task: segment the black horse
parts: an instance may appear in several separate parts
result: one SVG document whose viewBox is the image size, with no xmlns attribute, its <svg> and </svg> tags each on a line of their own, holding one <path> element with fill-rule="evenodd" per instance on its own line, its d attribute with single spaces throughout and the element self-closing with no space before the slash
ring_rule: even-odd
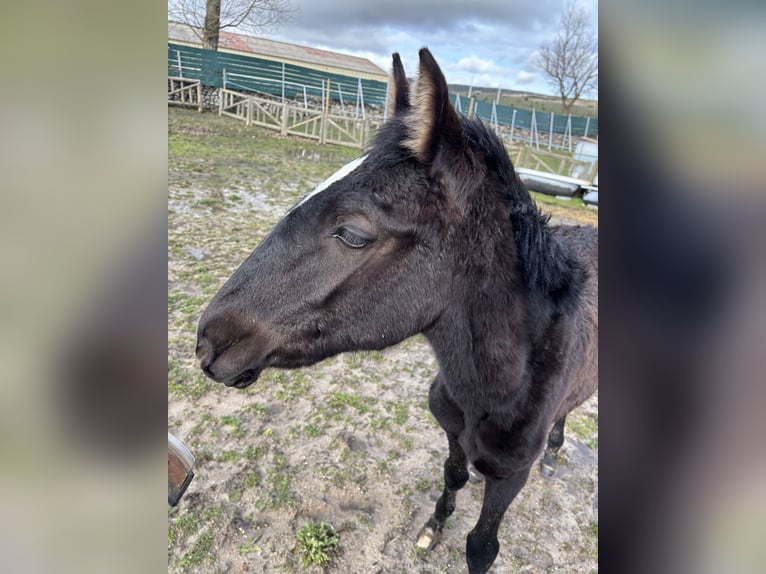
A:
<svg viewBox="0 0 766 574">
<path fill-rule="evenodd" d="M 447 83 L 429 50 L 420 50 L 420 71 L 412 96 L 399 56 L 394 54 L 390 120 L 381 128 L 367 154 L 350 163 L 292 208 L 218 292 L 199 321 L 197 354 L 205 374 L 229 387 L 246 388 L 268 367 L 293 368 L 312 364 L 345 351 L 384 349 L 420 332 L 426 334 L 441 368 L 429 391 L 429 407 L 447 434 L 450 452 L 445 464 L 445 489 L 416 544 L 431 549 L 454 507 L 456 492 L 467 483 L 469 462 L 486 478 L 481 518 L 467 537 L 467 561 L 470 574 L 486 573 L 499 551 L 497 531 L 506 509 L 526 481 L 532 466 L 548 442 L 542 465 L 545 475 L 555 471 L 556 452 L 563 441 L 564 417 L 596 390 L 597 292 L 597 233 L 590 227 L 550 227 L 517 177 L 501 141 L 478 121 L 459 116 L 449 104 Z"/>
</svg>

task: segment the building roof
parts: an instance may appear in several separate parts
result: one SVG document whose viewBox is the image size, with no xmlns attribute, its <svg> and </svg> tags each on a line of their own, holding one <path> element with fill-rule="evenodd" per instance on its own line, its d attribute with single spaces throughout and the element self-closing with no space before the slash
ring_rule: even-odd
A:
<svg viewBox="0 0 766 574">
<path fill-rule="evenodd" d="M 281 61 L 289 61 L 299 64 L 334 68 L 361 73 L 367 76 L 373 76 L 382 81 L 387 81 L 388 75 L 386 71 L 364 58 L 293 44 L 228 32 L 221 31 L 219 38 L 219 51 L 229 52 L 260 56 Z M 168 21 L 168 40 L 201 47 L 201 42 L 193 27 L 183 23 Z"/>
</svg>

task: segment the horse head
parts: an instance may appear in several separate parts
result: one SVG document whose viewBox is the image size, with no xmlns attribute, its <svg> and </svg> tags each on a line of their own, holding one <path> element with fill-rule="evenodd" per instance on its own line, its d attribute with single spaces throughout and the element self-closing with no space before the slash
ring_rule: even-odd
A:
<svg viewBox="0 0 766 574">
<path fill-rule="evenodd" d="M 216 294 L 199 321 L 197 353 L 205 374 L 226 385 L 243 388 L 253 383 L 265 367 L 290 368 L 309 365 L 341 352 L 382 349 L 425 330 L 439 320 L 465 270 L 465 243 L 483 239 L 475 224 L 467 227 L 469 197 L 488 173 L 470 142 L 462 120 L 449 103 L 446 80 L 430 52 L 425 48 L 420 51 L 419 77 L 411 91 L 398 53 L 393 55 L 393 78 L 389 100 L 392 116 L 379 132 L 368 152 L 346 165 L 288 211 L 275 227 Z"/>
</svg>

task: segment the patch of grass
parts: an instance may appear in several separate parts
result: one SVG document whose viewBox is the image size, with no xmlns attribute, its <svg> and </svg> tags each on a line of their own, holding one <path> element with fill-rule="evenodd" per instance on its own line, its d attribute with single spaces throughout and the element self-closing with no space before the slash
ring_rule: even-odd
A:
<svg viewBox="0 0 766 574">
<path fill-rule="evenodd" d="M 202 517 L 205 521 L 212 522 L 216 522 L 220 520 L 223 514 L 223 509 L 218 506 L 213 506 L 205 509 L 202 513 Z"/>
<path fill-rule="evenodd" d="M 333 554 L 337 552 L 340 539 L 339 535 L 336 531 L 330 524 L 323 522 L 316 522 L 312 520 L 305 524 L 297 531 L 296 536 L 297 541 L 296 550 L 300 555 L 300 562 L 303 568 L 307 568 L 311 566 L 322 566 L 329 563 Z"/>
<path fill-rule="evenodd" d="M 196 514 L 188 513 L 175 517 L 171 516 L 168 527 L 168 544 L 173 545 L 182 538 L 186 538 L 196 532 L 199 527 L 199 519 Z M 171 509 L 172 513 L 175 509 Z"/>
<path fill-rule="evenodd" d="M 598 560 L 598 522 L 594 521 L 590 521 L 587 525 L 581 525 L 580 527 L 584 534 L 590 537 L 590 539 L 582 550 L 581 548 L 581 552 L 592 559 Z"/>
<path fill-rule="evenodd" d="M 403 425 L 409 417 L 409 406 L 405 403 L 400 403 L 392 401 L 386 401 L 386 411 L 392 414 L 394 423 L 398 425 Z"/>
<path fill-rule="evenodd" d="M 578 440 L 583 441 L 590 448 L 594 449 L 598 447 L 598 424 L 597 420 L 585 415 L 577 413 L 572 415 L 567 418 L 566 423 L 565 433 L 568 432 L 575 436 Z"/>
<path fill-rule="evenodd" d="M 335 391 L 330 393 L 328 400 L 329 406 L 334 409 L 339 410 L 347 406 L 353 408 L 360 414 L 370 412 L 370 406 L 371 400 L 357 393 L 350 393 L 342 391 Z"/>
<path fill-rule="evenodd" d="M 247 448 L 245 452 L 245 456 L 248 461 L 254 461 L 259 460 L 262 456 L 268 452 L 268 447 L 261 445 L 259 446 L 251 446 Z"/>
<path fill-rule="evenodd" d="M 240 556 L 245 556 L 253 552 L 261 553 L 261 548 L 254 543 L 246 543 L 244 544 L 240 544 L 237 546 Z"/>
<path fill-rule="evenodd" d="M 310 391 L 311 387 L 310 382 L 304 371 L 297 371 L 289 372 L 279 371 L 272 374 L 273 381 L 279 384 L 281 388 L 276 391 L 274 395 L 277 400 L 282 401 L 292 401 L 304 395 Z"/>
<path fill-rule="evenodd" d="M 269 413 L 266 407 L 260 404 L 256 403 L 252 403 L 245 407 L 256 415 L 262 417 L 264 417 Z"/>
<path fill-rule="evenodd" d="M 304 435 L 308 438 L 315 438 L 323 434 L 323 428 L 319 426 L 312 423 L 308 423 L 303 427 L 303 431 Z"/>
<path fill-rule="evenodd" d="M 196 531 L 199 526 L 199 520 L 196 514 L 188 513 L 181 516 L 179 516 L 175 522 L 176 528 L 186 536 Z"/>
<path fill-rule="evenodd" d="M 204 375 L 200 374 L 193 377 L 190 383 L 186 384 L 180 383 L 181 393 L 195 400 L 197 400 L 206 394 L 211 388 L 211 383 Z"/>
<path fill-rule="evenodd" d="M 530 194 L 540 209 L 545 213 L 555 216 L 564 217 L 576 220 L 579 223 L 598 226 L 598 212 L 589 207 L 579 198 L 574 198 L 570 200 L 561 199 L 545 194 L 530 191 Z"/>
<path fill-rule="evenodd" d="M 231 434 L 236 438 L 241 438 L 245 436 L 245 431 L 244 422 L 240 418 L 229 415 L 221 417 L 221 422 L 225 425 L 229 426 Z"/>
<path fill-rule="evenodd" d="M 225 451 L 221 454 L 220 460 L 224 462 L 238 462 L 241 456 L 239 452 L 231 450 Z"/>
<path fill-rule="evenodd" d="M 431 486 L 431 481 L 427 479 L 423 479 L 415 483 L 415 489 L 419 491 L 420 492 L 425 492 L 429 490 Z"/>
<path fill-rule="evenodd" d="M 277 509 L 286 506 L 292 506 L 296 503 L 296 498 L 290 487 L 291 487 L 290 471 L 283 456 L 279 452 L 274 452 L 272 459 L 272 464 L 264 482 L 266 488 L 264 493 L 258 501 L 256 505 L 259 510 L 272 509 Z"/>
<path fill-rule="evenodd" d="M 402 495 L 405 496 L 412 496 L 413 492 L 412 488 L 405 484 L 405 485 L 400 486 L 400 487 L 397 492 Z"/>
<path fill-rule="evenodd" d="M 212 550 L 214 540 L 213 535 L 209 530 L 200 535 L 193 545 L 191 549 L 185 553 L 179 561 L 178 565 L 183 568 L 200 565 L 203 561 L 212 562 L 214 558 Z"/>
<path fill-rule="evenodd" d="M 246 473 L 245 478 L 243 483 L 246 488 L 251 489 L 258 487 L 261 483 L 260 477 L 258 473 L 254 471 Z"/>
</svg>

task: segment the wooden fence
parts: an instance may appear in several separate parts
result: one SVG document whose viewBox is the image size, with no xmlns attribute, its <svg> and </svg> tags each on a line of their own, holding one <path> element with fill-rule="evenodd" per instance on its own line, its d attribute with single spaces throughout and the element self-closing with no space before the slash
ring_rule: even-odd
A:
<svg viewBox="0 0 766 574">
<path fill-rule="evenodd" d="M 537 150 L 532 146 L 514 143 L 506 146 L 515 167 L 521 167 L 592 181 L 598 170 L 598 161 L 593 162 L 578 160 L 568 156 L 548 151 Z"/>
<path fill-rule="evenodd" d="M 322 144 L 333 144 L 362 149 L 382 123 L 382 118 L 355 118 L 332 114 L 327 111 L 306 108 L 298 104 L 270 99 L 221 88 L 219 98 L 219 115 L 224 115 L 238 119 L 248 125 L 255 125 L 280 132 L 282 136 L 293 135 L 315 140 Z"/>
<path fill-rule="evenodd" d="M 202 100 L 201 81 L 199 80 L 179 77 L 168 76 L 168 104 L 197 107 L 200 112 L 202 111 Z"/>
<path fill-rule="evenodd" d="M 315 140 L 321 144 L 335 144 L 362 150 L 383 122 L 383 117 L 352 117 L 330 113 L 329 104 L 322 110 L 307 108 L 297 103 L 261 97 L 224 88 L 219 88 L 219 114 L 237 119 L 249 126 L 254 125 L 277 131 L 284 136 L 292 135 Z M 569 156 L 542 150 L 537 150 L 530 146 L 506 140 L 506 146 L 515 166 L 544 171 L 592 181 L 598 169 L 598 162 L 581 161 Z M 168 103 L 196 107 L 202 112 L 200 81 L 168 76 Z"/>
</svg>

